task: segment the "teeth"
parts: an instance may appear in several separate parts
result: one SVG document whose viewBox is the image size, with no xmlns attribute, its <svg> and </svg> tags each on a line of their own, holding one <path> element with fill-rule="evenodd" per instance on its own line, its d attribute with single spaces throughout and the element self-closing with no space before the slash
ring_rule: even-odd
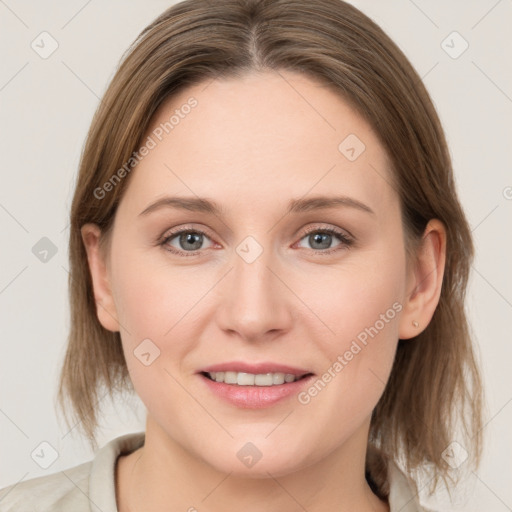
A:
<svg viewBox="0 0 512 512">
<path fill-rule="evenodd" d="M 280 385 L 284 383 L 291 383 L 298 379 L 295 375 L 291 374 L 279 373 L 253 374 L 242 372 L 227 371 L 225 372 L 209 372 L 208 374 L 212 380 L 217 382 L 242 386 L 267 386 Z"/>
</svg>

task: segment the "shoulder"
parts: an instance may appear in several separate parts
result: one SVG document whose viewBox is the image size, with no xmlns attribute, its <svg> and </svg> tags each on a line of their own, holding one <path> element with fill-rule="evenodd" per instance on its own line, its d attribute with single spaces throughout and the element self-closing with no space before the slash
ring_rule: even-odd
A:
<svg viewBox="0 0 512 512">
<path fill-rule="evenodd" d="M 60 472 L 16 483 L 0 490 L 0 512 L 34 512 L 45 511 L 52 512 L 56 511 L 73 510 L 77 512 L 90 510 L 87 494 L 89 476 L 92 466 L 92 461 L 78 465 Z"/>
<path fill-rule="evenodd" d="M 435 512 L 433 509 L 427 508 L 420 503 L 419 493 L 415 482 L 400 469 L 396 462 L 390 460 L 388 464 L 389 498 L 390 512 Z"/>
<path fill-rule="evenodd" d="M 119 455 L 129 453 L 143 445 L 145 438 L 144 431 L 121 436 L 114 439 L 101 448 L 92 460 L 56 473 L 19 482 L 11 485 L 0 490 L 0 512 L 90 512 L 90 510 L 102 510 L 102 512 L 116 512 L 115 475 L 116 462 Z"/>
</svg>

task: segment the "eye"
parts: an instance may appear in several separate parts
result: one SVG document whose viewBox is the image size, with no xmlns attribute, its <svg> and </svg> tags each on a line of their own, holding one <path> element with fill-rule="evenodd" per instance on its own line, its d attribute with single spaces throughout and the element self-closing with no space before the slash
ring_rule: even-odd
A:
<svg viewBox="0 0 512 512">
<path fill-rule="evenodd" d="M 160 244 L 167 250 L 174 253 L 186 256 L 196 255 L 199 250 L 204 249 L 203 244 L 204 240 L 210 238 L 203 231 L 189 228 L 175 231 L 167 234 L 163 239 Z"/>
<path fill-rule="evenodd" d="M 301 240 L 305 240 L 309 243 L 312 250 L 322 253 L 327 254 L 350 247 L 353 243 L 353 240 L 346 234 L 342 231 L 335 228 L 320 228 L 314 227 L 306 230 L 306 235 Z M 332 247 L 331 243 L 337 239 L 339 243 L 333 247 Z"/>
<path fill-rule="evenodd" d="M 202 230 L 189 228 L 187 228 L 166 233 L 159 244 L 166 250 L 172 253 L 182 256 L 197 256 L 201 250 L 206 248 L 202 245 L 206 239 L 211 241 L 210 237 Z M 306 230 L 306 234 L 300 239 L 299 244 L 302 240 L 306 240 L 310 245 L 310 249 L 315 252 L 321 254 L 327 254 L 350 247 L 353 243 L 353 239 L 349 235 L 338 229 L 329 227 L 325 228 L 312 227 Z M 333 248 L 332 243 L 337 240 L 338 242 Z"/>
</svg>

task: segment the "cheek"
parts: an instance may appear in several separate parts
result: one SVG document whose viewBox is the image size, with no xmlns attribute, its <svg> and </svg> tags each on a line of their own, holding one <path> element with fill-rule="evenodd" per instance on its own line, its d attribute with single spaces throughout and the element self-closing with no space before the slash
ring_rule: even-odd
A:
<svg viewBox="0 0 512 512">
<path fill-rule="evenodd" d="M 157 264 L 152 263 L 150 259 L 141 254 L 135 256 L 118 258 L 113 277 L 116 310 L 121 326 L 121 336 L 128 369 L 135 388 L 145 403 L 150 403 L 155 395 L 155 390 L 163 382 L 169 382 L 170 378 L 166 370 L 175 375 L 176 371 L 170 364 L 166 355 L 172 354 L 172 361 L 180 363 L 190 346 L 183 338 L 192 316 L 191 309 L 204 292 L 204 286 L 189 274 L 180 269 L 162 265 L 161 261 Z M 117 254 L 137 254 L 136 251 L 123 251 L 119 250 Z"/>
<path fill-rule="evenodd" d="M 378 253 L 369 254 L 330 276 L 322 294 L 308 295 L 318 315 L 334 332 L 327 336 L 317 337 L 317 344 L 324 357 L 324 371 L 299 398 L 299 402 L 311 408 L 311 412 L 336 426 L 334 430 L 343 425 L 349 432 L 371 413 L 383 392 L 391 370 L 398 341 L 400 314 L 403 308 L 403 291 L 405 284 L 405 254 L 395 250 L 383 250 Z"/>
<path fill-rule="evenodd" d="M 203 285 L 191 267 L 173 267 L 160 257 L 157 261 L 141 253 L 131 258 L 124 258 L 120 259 L 114 275 L 116 308 L 120 321 L 136 342 L 135 336 L 139 337 L 160 339 L 170 336 L 173 328 L 187 313 L 204 292 Z"/>
<path fill-rule="evenodd" d="M 186 337 L 187 324 L 190 328 L 191 308 L 204 292 L 203 285 L 189 286 L 196 282 L 192 276 L 184 275 L 183 269 L 151 265 L 148 260 L 141 256 L 137 258 L 123 258 L 116 267 L 115 285 L 115 299 L 118 316 L 122 326 L 121 335 L 124 353 L 130 377 L 137 393 L 148 410 L 177 415 L 188 399 L 181 391 L 177 381 L 181 381 L 179 368 L 191 345 Z"/>
<path fill-rule="evenodd" d="M 343 348 L 346 343 L 375 324 L 386 337 L 392 337 L 398 333 L 398 317 L 397 310 L 402 308 L 392 305 L 403 302 L 405 285 L 405 254 L 398 240 L 396 245 L 389 243 L 371 250 L 350 254 L 337 266 L 318 268 L 301 280 L 300 296 L 305 297 L 309 307 L 330 328 L 331 334 L 318 339 L 325 339 L 328 347 Z M 381 315 L 385 315 L 385 329 L 382 325 Z"/>
</svg>

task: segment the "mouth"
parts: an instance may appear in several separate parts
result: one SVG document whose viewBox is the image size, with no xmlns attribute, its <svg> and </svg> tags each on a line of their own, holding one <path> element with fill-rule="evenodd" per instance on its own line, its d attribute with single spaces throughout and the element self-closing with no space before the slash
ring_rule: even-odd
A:
<svg viewBox="0 0 512 512">
<path fill-rule="evenodd" d="M 285 384 L 289 384 L 306 378 L 313 375 L 312 373 L 295 374 L 279 372 L 271 372 L 254 374 L 254 373 L 230 371 L 219 371 L 217 372 L 199 372 L 205 377 L 212 381 L 235 386 L 251 386 L 266 387 L 279 386 Z"/>
<path fill-rule="evenodd" d="M 308 370 L 275 363 L 262 363 L 258 364 L 238 362 L 223 363 L 204 368 L 197 374 L 205 385 L 207 396 L 242 409 L 265 409 L 291 399 L 307 386 L 313 378 L 314 374 Z"/>
</svg>

